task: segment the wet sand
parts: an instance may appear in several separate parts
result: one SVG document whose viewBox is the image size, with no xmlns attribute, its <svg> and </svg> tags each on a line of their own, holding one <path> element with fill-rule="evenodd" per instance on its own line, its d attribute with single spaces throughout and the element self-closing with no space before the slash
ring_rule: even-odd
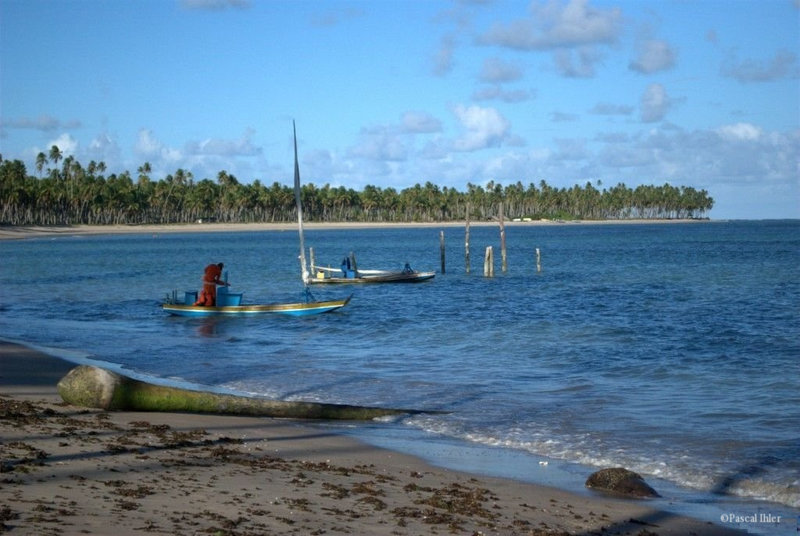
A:
<svg viewBox="0 0 800 536">
<path fill-rule="evenodd" d="M 288 420 L 163 413 L 108 412 L 65 405 L 57 394 L 56 383 L 74 365 L 21 346 L 0 341 L 0 531 L 10 534 L 111 534 L 118 536 L 133 534 L 319 535 L 324 534 L 395 535 L 446 534 L 559 535 L 565 534 L 676 535 L 712 535 L 743 534 L 726 528 L 652 509 L 646 501 L 625 500 L 603 496 L 578 496 L 565 491 L 511 480 L 479 476 L 430 466 L 420 459 L 367 445 Z"/>
</svg>

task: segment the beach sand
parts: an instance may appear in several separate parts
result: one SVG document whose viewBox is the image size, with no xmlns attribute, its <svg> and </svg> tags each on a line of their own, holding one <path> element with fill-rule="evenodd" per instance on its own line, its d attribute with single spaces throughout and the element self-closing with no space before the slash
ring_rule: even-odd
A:
<svg viewBox="0 0 800 536">
<path fill-rule="evenodd" d="M 603 496 L 580 496 L 556 489 L 510 480 L 480 476 L 434 467 L 414 457 L 374 447 L 292 421 L 260 418 L 160 413 L 108 412 L 65 405 L 57 394 L 56 383 L 74 365 L 20 345 L 0 342 L 0 533 L 35 535 L 112 534 L 310 535 L 331 534 L 383 535 L 455 534 L 550 535 L 556 534 L 703 535 L 742 534 L 724 527 L 653 510 L 646 501 L 625 500 Z"/>
<path fill-rule="evenodd" d="M 19 239 L 41 237 L 74 236 L 114 234 L 146 234 L 155 235 L 173 233 L 240 232 L 267 231 L 297 231 L 297 223 L 192 223 L 190 224 L 149 225 L 79 225 L 57 226 L 0 226 L 0 240 Z M 326 229 L 331 230 L 381 228 L 463 228 L 465 224 L 462 220 L 454 222 L 414 223 L 348 222 L 321 223 L 313 222 L 304 223 L 304 229 Z M 699 223 L 706 223 L 710 220 L 624 220 L 572 221 L 537 220 L 533 221 L 506 221 L 503 225 L 514 226 L 579 225 L 585 224 L 600 225 Z M 498 226 L 496 221 L 470 222 L 470 226 Z"/>
</svg>

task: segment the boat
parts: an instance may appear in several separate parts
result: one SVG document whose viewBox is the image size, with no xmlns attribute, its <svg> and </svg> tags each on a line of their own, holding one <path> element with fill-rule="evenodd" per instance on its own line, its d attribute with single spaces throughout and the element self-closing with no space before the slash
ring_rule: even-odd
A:
<svg viewBox="0 0 800 536">
<path fill-rule="evenodd" d="M 193 305 L 197 292 L 186 292 L 185 303 L 180 303 L 172 297 L 162 305 L 162 309 L 171 315 L 187 317 L 238 316 L 253 316 L 267 314 L 280 314 L 294 316 L 309 316 L 329 312 L 343 307 L 349 303 L 351 295 L 344 299 L 325 301 L 307 301 L 291 303 L 256 304 L 241 304 L 241 293 L 222 292 L 225 287 L 221 287 L 217 293 L 217 306 L 197 306 Z"/>
<path fill-rule="evenodd" d="M 409 283 L 420 282 L 432 279 L 436 273 L 432 271 L 419 271 L 412 269 L 407 262 L 402 270 L 362 270 L 357 267 L 355 257 L 352 253 L 343 259 L 340 269 L 317 266 L 312 261 L 311 269 L 314 274 L 309 280 L 309 284 L 349 284 L 372 283 Z"/>
<path fill-rule="evenodd" d="M 305 301 L 288 303 L 254 304 L 242 304 L 243 293 L 228 291 L 228 273 L 224 275 L 225 286 L 221 286 L 217 291 L 216 306 L 206 306 L 194 305 L 197 298 L 197 291 L 188 291 L 184 293 L 183 300 L 179 299 L 177 290 L 168 295 L 162 306 L 162 310 L 172 315 L 188 317 L 237 316 L 252 316 L 266 314 L 280 314 L 294 316 L 306 316 L 324 313 L 340 309 L 348 304 L 352 295 L 343 299 L 316 301 L 308 289 L 309 273 L 305 258 L 300 187 L 299 166 L 297 152 L 296 129 L 293 122 L 295 168 L 294 185 L 298 217 L 298 229 L 300 245 L 301 276 L 305 291 Z"/>
</svg>

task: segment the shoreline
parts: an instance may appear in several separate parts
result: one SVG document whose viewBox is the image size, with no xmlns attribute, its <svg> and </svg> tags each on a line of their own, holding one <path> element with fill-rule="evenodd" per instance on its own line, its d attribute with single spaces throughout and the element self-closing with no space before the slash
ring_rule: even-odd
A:
<svg viewBox="0 0 800 536">
<path fill-rule="evenodd" d="M 615 534 L 704 535 L 744 534 L 738 530 L 657 510 L 647 501 L 626 500 L 595 494 L 584 496 L 545 486 L 434 467 L 418 458 L 377 447 L 295 421 L 191 414 L 110 412 L 65 406 L 54 385 L 74 364 L 19 345 L 0 340 L 0 395 L 4 484 L 0 489 L 0 522 L 9 533 L 71 534 L 99 533 L 113 525 L 118 536 L 147 532 L 156 534 L 237 533 L 320 534 L 334 532 L 383 535 L 434 533 L 562 535 L 608 531 Z"/>
<path fill-rule="evenodd" d="M 152 234 L 191 233 L 279 231 L 296 231 L 297 223 L 190 223 L 182 224 L 104 225 L 27 226 L 16 226 L 0 225 L 0 240 L 8 240 L 65 236 L 111 235 L 130 234 Z M 330 223 L 304 222 L 304 230 L 315 230 L 377 229 L 382 228 L 443 228 L 464 227 L 465 221 L 453 222 L 424 222 L 398 223 L 376 222 L 340 222 Z M 571 221 L 561 220 L 504 221 L 505 226 L 548 226 L 674 224 L 709 223 L 715 220 L 637 220 L 575 220 Z M 470 221 L 470 227 L 495 226 L 499 224 L 495 221 Z"/>
</svg>

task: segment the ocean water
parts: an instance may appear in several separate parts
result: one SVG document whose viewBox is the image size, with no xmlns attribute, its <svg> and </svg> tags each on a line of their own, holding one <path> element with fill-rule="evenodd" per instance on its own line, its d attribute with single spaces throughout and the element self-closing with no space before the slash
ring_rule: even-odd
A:
<svg viewBox="0 0 800 536">
<path fill-rule="evenodd" d="M 794 527 L 800 513 L 800 221 L 764 221 L 673 224 L 507 226 L 508 271 L 501 271 L 498 227 L 471 227 L 471 274 L 465 271 L 463 228 L 445 227 L 447 271 L 426 284 L 312 287 L 317 299 L 354 295 L 351 304 L 336 313 L 306 318 L 285 317 L 194 319 L 167 317 L 158 307 L 166 293 L 197 289 L 205 264 L 224 261 L 234 290 L 243 292 L 246 303 L 302 300 L 296 233 L 290 231 L 41 238 L 0 242 L 0 337 L 51 349 L 65 355 L 109 362 L 131 375 L 284 399 L 445 410 L 447 415 L 424 415 L 364 424 L 319 424 L 386 446 L 425 456 L 435 463 L 575 488 L 598 467 L 623 466 L 640 473 L 669 499 L 663 505 L 759 533 L 787 534 L 787 524 L 725 522 L 727 513 L 745 516 L 754 511 L 780 515 Z M 439 228 L 306 230 L 306 245 L 314 247 L 317 263 L 336 266 L 352 250 L 362 268 L 401 268 L 406 261 L 419 270 L 440 270 Z M 483 277 L 483 251 L 491 244 L 495 252 L 495 277 Z M 542 252 L 542 272 L 536 272 L 535 248 Z"/>
</svg>

